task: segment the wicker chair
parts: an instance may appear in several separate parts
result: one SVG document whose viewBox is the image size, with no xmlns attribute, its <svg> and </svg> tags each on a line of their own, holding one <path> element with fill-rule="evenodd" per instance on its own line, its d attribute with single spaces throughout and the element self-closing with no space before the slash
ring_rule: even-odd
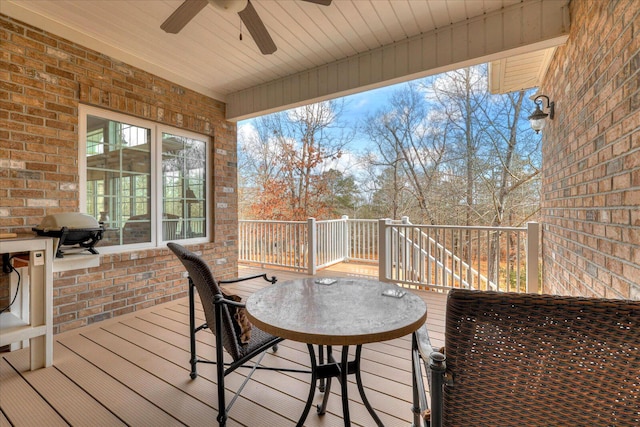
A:
<svg viewBox="0 0 640 427">
<path fill-rule="evenodd" d="M 432 351 L 425 327 L 413 335 L 414 373 L 414 424 L 419 426 L 418 415 L 424 409 L 421 391 L 422 374 L 419 360 L 423 360 L 429 378 L 431 395 L 431 414 L 427 410 L 426 426 L 640 426 L 640 301 L 631 301 L 544 295 L 452 290 L 448 295 L 444 353 Z"/>
<path fill-rule="evenodd" d="M 259 275 L 232 280 L 216 281 L 209 267 L 200 257 L 174 242 L 166 244 L 181 261 L 189 274 L 189 306 L 190 326 L 191 378 L 195 379 L 197 375 L 196 367 L 197 363 L 212 363 L 217 365 L 217 389 L 219 414 L 217 418 L 220 426 L 224 426 L 228 417 L 228 413 L 236 399 L 251 376 L 253 369 L 264 369 L 297 372 L 309 372 L 292 369 L 272 368 L 260 366 L 264 352 L 270 348 L 277 350 L 277 344 L 284 339 L 267 334 L 254 326 L 251 329 L 251 336 L 249 341 L 243 345 L 238 338 L 229 307 L 243 307 L 245 305 L 225 297 L 219 285 L 227 283 L 235 283 L 251 279 L 262 278 L 272 283 L 277 282 L 275 277 L 269 278 L 265 275 Z M 216 353 L 216 360 L 212 361 L 208 360 L 198 359 L 196 352 L 196 343 L 195 334 L 208 327 L 215 335 Z M 227 407 L 226 407 L 224 377 L 240 367 L 253 368 Z M 204 311 L 206 323 L 199 326 L 195 325 L 194 288 L 197 289 Z M 223 348 L 230 355 L 233 361 L 229 363 L 224 363 L 224 357 Z M 252 365 L 245 364 L 259 354 L 260 358 Z"/>
</svg>

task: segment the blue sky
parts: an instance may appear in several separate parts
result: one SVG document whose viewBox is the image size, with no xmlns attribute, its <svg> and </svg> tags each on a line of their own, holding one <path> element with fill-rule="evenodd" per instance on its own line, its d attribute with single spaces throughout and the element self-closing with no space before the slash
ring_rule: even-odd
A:
<svg viewBox="0 0 640 427">
<path fill-rule="evenodd" d="M 401 83 L 394 85 L 372 90 L 344 97 L 345 100 L 348 104 L 345 111 L 346 115 L 346 120 L 350 122 L 355 122 L 359 120 L 363 120 L 369 115 L 376 113 L 379 108 L 385 103 L 394 91 L 398 89 L 398 87 L 406 83 Z"/>
</svg>

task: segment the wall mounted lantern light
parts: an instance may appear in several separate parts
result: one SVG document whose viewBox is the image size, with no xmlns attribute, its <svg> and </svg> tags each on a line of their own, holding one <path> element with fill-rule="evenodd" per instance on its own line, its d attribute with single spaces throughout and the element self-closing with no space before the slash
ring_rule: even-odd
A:
<svg viewBox="0 0 640 427">
<path fill-rule="evenodd" d="M 536 109 L 528 118 L 530 122 L 532 128 L 537 134 L 545 127 L 546 123 L 546 118 L 549 117 L 552 121 L 554 117 L 554 109 L 555 103 L 550 101 L 548 96 L 544 95 L 537 95 L 533 100 L 536 105 Z M 540 108 L 542 105 L 544 109 L 550 110 L 548 114 L 546 113 Z M 543 106 L 543 98 L 546 100 L 546 107 Z"/>
</svg>

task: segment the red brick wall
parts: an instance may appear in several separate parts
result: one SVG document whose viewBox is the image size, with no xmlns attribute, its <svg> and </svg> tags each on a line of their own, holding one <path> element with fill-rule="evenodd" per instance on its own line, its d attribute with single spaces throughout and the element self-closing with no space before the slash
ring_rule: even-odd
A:
<svg viewBox="0 0 640 427">
<path fill-rule="evenodd" d="M 224 120 L 225 104 L 187 89 L 131 66 L 0 14 L 0 231 L 29 232 L 46 214 L 79 210 L 78 137 L 78 105 L 84 103 L 208 135 L 214 142 L 211 147 L 214 199 L 209 207 L 214 227 L 214 239 L 211 243 L 192 246 L 193 250 L 201 251 L 221 278 L 237 274 L 237 194 L 223 191 L 225 187 L 236 188 L 236 125 Z M 54 279 L 54 332 L 61 332 L 186 295 L 186 281 L 182 274 L 183 270 L 167 248 L 101 256 L 100 267 L 56 273 Z M 229 208 L 217 209 L 217 203 L 226 203 Z"/>
<path fill-rule="evenodd" d="M 640 299 L 640 72 L 640 0 L 603 1 L 574 0 L 570 2 L 571 26 L 569 41 L 557 51 L 540 91 L 556 102 L 556 117 L 543 132 L 543 193 L 542 202 L 543 226 L 544 292 L 552 293 Z"/>
</svg>

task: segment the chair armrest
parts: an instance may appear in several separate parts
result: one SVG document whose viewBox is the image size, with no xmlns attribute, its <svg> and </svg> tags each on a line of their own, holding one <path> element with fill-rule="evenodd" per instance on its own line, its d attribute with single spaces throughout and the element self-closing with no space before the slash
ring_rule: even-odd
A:
<svg viewBox="0 0 640 427">
<path fill-rule="evenodd" d="M 225 298 L 225 296 L 221 294 L 218 294 L 214 295 L 214 304 L 223 304 L 241 308 L 242 308 L 246 307 L 244 303 L 238 302 L 228 298 Z"/>
<path fill-rule="evenodd" d="M 426 325 L 422 325 L 415 333 L 417 342 L 417 348 L 420 354 L 420 356 L 426 363 L 428 360 L 430 355 L 434 350 L 430 342 L 430 339 Z"/>
<path fill-rule="evenodd" d="M 414 354 L 422 361 L 427 376 L 429 387 L 429 391 L 431 398 L 428 407 L 424 403 L 423 396 L 417 396 L 420 401 L 420 408 L 414 408 L 414 412 L 419 409 L 424 419 L 424 425 L 432 427 L 442 427 L 442 422 L 443 386 L 445 381 L 446 365 L 446 357 L 432 346 L 426 325 L 423 326 L 414 332 Z M 417 382 L 422 380 L 420 366 L 414 366 L 414 380 L 420 394 L 424 394 L 424 388 Z M 414 363 L 420 363 L 420 361 L 414 361 Z"/>
<path fill-rule="evenodd" d="M 413 420 L 412 427 L 430 426 L 431 412 L 426 397 L 426 391 L 423 376 L 423 372 L 427 373 L 428 381 L 430 383 L 430 371 L 428 365 L 428 358 L 432 348 L 426 326 L 427 325 L 423 325 L 412 334 L 412 364 L 413 386 Z M 423 370 L 422 365 L 424 365 L 424 371 Z"/>
<path fill-rule="evenodd" d="M 432 354 L 436 351 L 431 344 L 430 339 L 426 325 L 424 325 L 415 332 L 417 348 L 420 358 L 423 362 L 429 385 L 431 388 L 432 380 L 432 370 L 430 367 L 430 358 Z"/>
<path fill-rule="evenodd" d="M 237 283 L 240 282 L 244 281 L 258 278 L 262 278 L 266 281 L 271 282 L 269 283 L 274 284 L 277 282 L 277 278 L 273 275 L 270 279 L 266 274 L 260 274 L 262 275 L 257 275 L 227 280 L 219 280 L 218 283 L 223 284 Z"/>
</svg>

